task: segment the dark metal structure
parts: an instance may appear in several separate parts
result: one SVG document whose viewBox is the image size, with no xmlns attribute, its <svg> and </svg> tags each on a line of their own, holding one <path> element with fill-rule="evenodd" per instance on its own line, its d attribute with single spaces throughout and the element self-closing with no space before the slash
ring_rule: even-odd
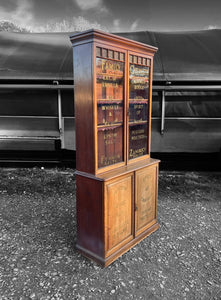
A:
<svg viewBox="0 0 221 300">
<path fill-rule="evenodd" d="M 124 37 L 155 46 L 159 49 L 154 60 L 153 86 L 152 139 L 151 143 L 152 152 L 165 153 L 219 153 L 221 148 L 221 30 L 207 30 L 209 31 L 163 33 L 146 31 L 131 33 L 118 33 Z M 75 150 L 73 90 L 72 50 L 69 38 L 70 33 L 32 34 L 8 33 L 1 32 L 0 37 L 0 150 L 51 150 L 60 149 Z"/>
</svg>

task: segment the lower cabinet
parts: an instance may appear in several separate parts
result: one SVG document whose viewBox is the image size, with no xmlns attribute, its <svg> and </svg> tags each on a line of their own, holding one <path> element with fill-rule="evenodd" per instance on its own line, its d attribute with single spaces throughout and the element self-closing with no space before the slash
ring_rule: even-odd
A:
<svg viewBox="0 0 221 300">
<path fill-rule="evenodd" d="M 133 166 L 118 169 L 118 171 L 101 174 L 96 177 L 84 173 L 76 172 L 77 184 L 77 249 L 86 256 L 105 266 L 109 265 L 121 255 L 151 233 L 158 229 L 157 214 L 158 165 L 159 161 L 151 159 L 151 163 L 140 166 Z"/>
</svg>

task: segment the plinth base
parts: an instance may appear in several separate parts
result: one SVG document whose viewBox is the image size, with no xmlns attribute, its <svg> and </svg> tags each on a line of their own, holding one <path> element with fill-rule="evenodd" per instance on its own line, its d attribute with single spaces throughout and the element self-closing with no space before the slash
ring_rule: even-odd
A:
<svg viewBox="0 0 221 300">
<path fill-rule="evenodd" d="M 159 224 L 157 223 L 144 232 L 139 236 L 132 240 L 127 244 L 123 247 L 108 257 L 105 258 L 97 255 L 90 251 L 84 248 L 77 244 L 76 245 L 76 249 L 84 256 L 97 263 L 103 267 L 106 267 L 116 260 L 119 257 L 125 253 L 137 244 L 159 228 Z"/>
</svg>

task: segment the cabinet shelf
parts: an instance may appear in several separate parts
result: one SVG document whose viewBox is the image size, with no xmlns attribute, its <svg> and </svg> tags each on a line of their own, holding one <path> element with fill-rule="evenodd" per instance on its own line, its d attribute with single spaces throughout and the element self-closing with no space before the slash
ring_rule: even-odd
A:
<svg viewBox="0 0 221 300">
<path fill-rule="evenodd" d="M 134 99 L 130 98 L 129 101 L 130 103 L 139 102 L 144 103 L 148 103 L 148 100 L 150 99 Z"/>
<path fill-rule="evenodd" d="M 97 99 L 97 104 L 105 104 L 114 103 L 112 104 L 117 103 L 119 102 L 119 103 L 123 102 L 123 99 Z"/>
<path fill-rule="evenodd" d="M 99 72 L 95 73 L 97 74 L 97 79 L 99 75 L 100 76 L 107 76 L 119 78 L 123 78 L 124 74 L 122 71 L 121 74 L 117 74 L 115 71 L 115 73 L 112 71 L 107 72 L 109 73 Z M 107 57 L 105 60 L 109 60 Z M 119 71 L 118 71 L 119 73 L 121 72 Z M 124 62 L 119 62 L 122 63 Z"/>
<path fill-rule="evenodd" d="M 97 128 L 100 129 L 107 129 L 105 128 L 109 129 L 116 128 L 122 126 L 123 125 L 122 121 L 121 123 L 119 122 L 117 123 L 108 124 L 102 125 L 98 125 Z"/>
<path fill-rule="evenodd" d="M 140 125 L 147 124 L 147 120 L 139 121 L 140 120 L 136 121 L 131 121 L 129 122 L 129 126 L 134 125 Z"/>
</svg>

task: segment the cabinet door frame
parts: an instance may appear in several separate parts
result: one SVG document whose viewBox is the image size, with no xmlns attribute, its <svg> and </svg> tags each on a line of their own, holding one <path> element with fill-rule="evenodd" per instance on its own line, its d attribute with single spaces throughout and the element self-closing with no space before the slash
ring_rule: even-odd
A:
<svg viewBox="0 0 221 300">
<path fill-rule="evenodd" d="M 94 128 L 94 133 L 95 141 L 94 145 L 95 147 L 94 151 L 95 155 L 95 174 L 100 174 L 117 168 L 123 166 L 127 164 L 126 147 L 127 135 L 126 131 L 127 129 L 126 122 L 126 118 L 127 110 L 126 112 L 127 104 L 127 100 L 126 95 L 128 76 L 127 64 L 128 56 L 128 51 L 124 48 L 119 47 L 121 46 L 116 46 L 111 43 L 110 44 L 106 43 L 99 42 L 95 42 L 93 45 L 93 67 L 92 74 L 94 74 L 93 79 L 93 99 L 94 99 L 93 103 L 94 121 L 93 120 Z M 97 57 L 96 52 L 96 48 L 98 47 L 114 51 L 117 51 L 121 53 L 124 53 L 124 61 L 122 61 L 124 64 L 124 80 L 123 103 L 123 136 L 124 134 L 123 141 L 123 158 L 122 162 L 117 163 L 106 166 L 107 167 L 98 168 L 98 149 L 97 120 L 97 101 L 96 78 L 96 59 Z M 116 60 L 114 61 L 119 61 L 120 63 L 120 60 Z"/>
<path fill-rule="evenodd" d="M 135 172 L 135 179 L 134 177 L 135 183 L 135 205 L 134 222 L 135 230 L 134 228 L 135 237 L 139 236 L 141 234 L 146 230 L 156 223 L 157 223 L 157 209 L 158 189 L 158 165 L 152 165 L 139 170 Z M 138 182 L 138 176 L 144 174 L 149 174 L 153 174 L 152 177 L 153 175 L 152 189 L 151 186 L 151 182 L 148 182 L 149 186 L 146 188 L 150 189 L 149 195 L 151 195 L 152 206 L 153 204 L 154 206 L 154 210 L 152 209 L 151 213 L 154 213 L 154 217 L 150 220 L 146 222 L 144 222 L 142 226 L 139 226 L 138 221 L 139 223 L 139 219 L 141 212 L 141 205 L 138 201 L 142 201 L 139 197 L 143 192 L 139 188 L 140 184 Z M 147 215 L 145 217 L 145 212 L 144 215 L 144 219 Z"/>
<path fill-rule="evenodd" d="M 123 175 L 115 179 L 110 180 L 104 183 L 104 231 L 105 235 L 104 239 L 105 243 L 105 257 L 107 257 L 114 253 L 125 245 L 127 244 L 134 239 L 134 172 L 132 172 L 125 175 Z M 110 187 L 114 185 L 124 181 L 126 179 L 130 179 L 130 183 L 131 187 L 130 190 L 131 194 L 130 205 L 130 215 L 126 216 L 130 222 L 130 234 L 120 241 L 111 247 L 110 242 L 110 236 L 109 238 L 111 221 L 110 219 L 112 214 L 114 213 L 110 211 L 110 203 L 111 199 L 109 199 L 108 194 L 108 187 Z"/>
<path fill-rule="evenodd" d="M 153 61 L 153 57 L 150 55 L 137 51 L 132 51 L 128 50 L 127 71 L 127 75 L 128 79 L 127 84 L 127 119 L 126 123 L 127 127 L 126 129 L 127 133 L 127 142 L 126 146 L 127 150 L 126 156 L 127 154 L 127 164 L 133 164 L 133 163 L 141 161 L 145 159 L 150 158 L 150 152 L 151 132 L 151 120 L 152 100 L 152 75 Z M 149 78 L 148 107 L 148 121 L 147 119 L 148 127 L 147 150 L 147 154 L 131 159 L 129 159 L 129 99 L 129 81 L 130 59 L 130 55 L 145 58 L 149 60 L 150 60 L 149 71 Z"/>
</svg>

